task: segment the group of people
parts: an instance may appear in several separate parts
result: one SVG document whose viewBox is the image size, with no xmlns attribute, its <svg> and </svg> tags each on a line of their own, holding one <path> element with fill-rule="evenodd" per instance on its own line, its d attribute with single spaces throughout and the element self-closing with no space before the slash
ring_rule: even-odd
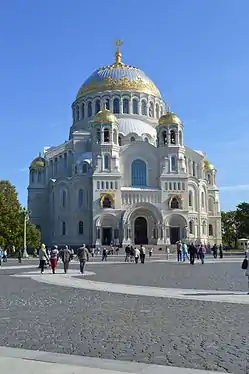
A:
<svg viewBox="0 0 249 374">
<path fill-rule="evenodd" d="M 140 258 L 140 260 L 143 265 L 145 261 L 146 251 L 145 247 L 142 245 L 138 248 L 131 245 L 127 245 L 125 248 L 125 262 L 134 262 L 137 264 Z M 149 256 L 151 257 L 153 250 L 153 248 L 150 248 L 149 252 Z"/>
<path fill-rule="evenodd" d="M 195 259 L 199 259 L 203 265 L 204 263 L 206 253 L 212 253 L 213 251 L 213 257 L 216 259 L 218 256 L 218 250 L 219 252 L 219 257 L 223 259 L 223 249 L 221 245 L 220 244 L 219 249 L 215 243 L 212 249 L 210 245 L 207 246 L 202 244 L 200 244 L 196 245 L 192 243 L 188 245 L 181 241 L 179 241 L 175 244 L 177 244 L 177 258 L 178 262 L 183 261 L 189 260 L 192 265 L 195 263 Z"/>
<path fill-rule="evenodd" d="M 5 248 L 1 248 L 0 246 L 0 267 L 2 263 L 3 262 L 7 262 L 7 257 L 8 259 L 7 254 L 7 249 Z"/>
<path fill-rule="evenodd" d="M 39 253 L 39 267 L 41 271 L 41 274 L 43 274 L 47 262 L 50 266 L 53 274 L 55 274 L 57 265 L 60 258 L 63 264 L 64 273 L 66 274 L 69 268 L 69 263 L 74 257 L 74 251 L 69 249 L 68 246 L 59 250 L 57 245 L 54 245 L 51 249 L 47 249 L 45 245 L 46 244 L 42 244 Z M 86 246 L 84 244 L 79 248 L 77 249 L 76 254 L 79 261 L 81 274 L 84 274 L 85 264 L 89 260 L 89 252 Z"/>
</svg>

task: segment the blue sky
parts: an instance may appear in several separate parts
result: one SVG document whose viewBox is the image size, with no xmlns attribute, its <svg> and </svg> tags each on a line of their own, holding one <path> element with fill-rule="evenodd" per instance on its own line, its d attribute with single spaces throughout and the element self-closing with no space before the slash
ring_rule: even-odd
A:
<svg viewBox="0 0 249 374">
<path fill-rule="evenodd" d="M 93 2 L 80 0 L 2 0 L 0 14 L 1 79 L 0 84 L 0 119 L 1 141 L 0 179 L 9 179 L 17 188 L 21 202 L 26 204 L 29 163 L 44 146 L 56 145 L 67 140 L 71 121 L 71 104 L 80 85 L 98 66 L 112 63 L 114 51 L 113 40 L 117 38 L 124 40 L 123 51 L 123 60 L 142 69 L 156 83 L 165 99 L 184 121 L 185 144 L 205 152 L 218 169 L 218 183 L 221 188 L 221 205 L 223 209 L 231 209 L 240 202 L 249 200 L 248 146 L 249 124 L 249 52 L 248 45 L 249 25 L 248 21 L 249 5 L 248 0 L 158 0 L 154 2 L 147 0 L 110 0 L 106 2 L 97 0 Z"/>
</svg>

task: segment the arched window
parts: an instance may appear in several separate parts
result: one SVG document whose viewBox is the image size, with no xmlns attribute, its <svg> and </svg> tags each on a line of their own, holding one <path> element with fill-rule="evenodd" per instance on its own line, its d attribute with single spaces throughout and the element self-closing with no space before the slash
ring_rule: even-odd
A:
<svg viewBox="0 0 249 374">
<path fill-rule="evenodd" d="M 146 187 L 147 185 L 147 169 L 146 164 L 143 160 L 137 159 L 133 161 L 131 167 L 131 183 L 133 187 Z"/>
<path fill-rule="evenodd" d="M 161 105 L 160 112 L 160 116 L 164 115 L 163 114 L 163 107 Z"/>
<path fill-rule="evenodd" d="M 76 106 L 76 121 L 78 121 L 80 117 L 79 110 L 79 106 Z"/>
<path fill-rule="evenodd" d="M 173 197 L 171 201 L 171 209 L 179 209 L 179 202 L 177 198 L 175 197 Z"/>
<path fill-rule="evenodd" d="M 167 144 L 167 133 L 165 129 L 163 132 L 162 130 L 162 138 L 163 144 Z"/>
<path fill-rule="evenodd" d="M 88 172 L 88 163 L 86 162 L 84 162 L 82 166 L 82 173 L 85 174 Z"/>
<path fill-rule="evenodd" d="M 149 108 L 149 117 L 154 118 L 154 104 L 151 102 L 150 101 Z"/>
<path fill-rule="evenodd" d="M 84 199 L 84 193 L 83 189 L 80 189 L 78 192 L 78 206 L 80 209 L 83 205 Z"/>
<path fill-rule="evenodd" d="M 41 182 L 41 172 L 39 169 L 38 174 L 38 176 L 37 181 L 40 182 Z"/>
<path fill-rule="evenodd" d="M 122 138 L 119 134 L 118 141 L 119 146 L 122 146 Z"/>
<path fill-rule="evenodd" d="M 201 205 L 203 209 L 205 206 L 204 192 L 202 190 L 201 195 Z"/>
<path fill-rule="evenodd" d="M 105 143 L 109 143 L 110 141 L 110 133 L 109 129 L 105 128 L 104 131 L 104 141 Z"/>
<path fill-rule="evenodd" d="M 92 103 L 90 102 L 88 102 L 87 113 L 88 117 L 91 117 L 92 115 Z"/>
<path fill-rule="evenodd" d="M 156 104 L 156 118 L 159 119 L 159 104 Z"/>
<path fill-rule="evenodd" d="M 74 169 L 75 173 L 76 175 L 78 171 L 77 166 L 76 164 L 75 167 L 75 171 Z"/>
<path fill-rule="evenodd" d="M 182 145 L 182 133 L 183 132 L 179 131 L 179 144 Z"/>
<path fill-rule="evenodd" d="M 133 135 L 130 139 L 131 142 L 135 142 L 135 137 Z"/>
<path fill-rule="evenodd" d="M 176 171 L 176 158 L 177 157 L 173 156 L 171 158 L 171 171 L 174 172 Z"/>
<path fill-rule="evenodd" d="M 78 226 L 78 231 L 79 235 L 83 235 L 84 228 L 83 221 L 79 221 Z"/>
<path fill-rule="evenodd" d="M 211 184 L 211 175 L 209 174 L 208 173 L 207 178 L 208 184 Z"/>
<path fill-rule="evenodd" d="M 192 163 L 192 175 L 195 176 L 196 174 L 196 165 L 194 161 Z"/>
<path fill-rule="evenodd" d="M 117 131 L 118 130 L 114 129 L 113 134 L 113 143 L 116 144 L 117 144 Z"/>
<path fill-rule="evenodd" d="M 112 204 L 111 200 L 109 196 L 105 196 L 102 203 L 102 208 L 112 208 Z"/>
<path fill-rule="evenodd" d="M 114 99 L 113 104 L 113 113 L 119 113 L 120 111 L 119 103 L 119 99 L 115 98 L 117 99 Z"/>
<path fill-rule="evenodd" d="M 193 231 L 193 221 L 189 221 L 189 233 L 191 234 L 195 233 Z"/>
<path fill-rule="evenodd" d="M 104 169 L 109 169 L 110 167 L 110 156 L 106 154 L 105 156 L 104 154 Z"/>
<path fill-rule="evenodd" d="M 145 100 L 142 100 L 141 107 L 141 111 L 142 115 L 145 115 L 146 117 L 147 113 L 147 105 Z"/>
<path fill-rule="evenodd" d="M 144 140 L 147 144 L 149 142 L 147 137 L 145 137 Z"/>
<path fill-rule="evenodd" d="M 189 191 L 189 206 L 192 207 L 193 205 L 193 192 L 191 191 Z"/>
<path fill-rule="evenodd" d="M 72 110 L 73 120 L 74 123 L 76 120 L 76 110 L 74 107 Z"/>
<path fill-rule="evenodd" d="M 214 200 L 211 198 L 209 198 L 208 201 L 208 211 L 213 214 L 214 214 Z"/>
<path fill-rule="evenodd" d="M 34 171 L 32 170 L 30 174 L 32 184 L 34 181 Z"/>
<path fill-rule="evenodd" d="M 100 100 L 98 100 L 100 99 L 96 100 L 95 105 L 95 114 L 99 112 L 100 110 Z"/>
<path fill-rule="evenodd" d="M 96 130 L 96 143 L 99 144 L 100 144 L 101 140 L 101 131 L 98 127 Z"/>
<path fill-rule="evenodd" d="M 85 107 L 84 103 L 82 103 L 81 110 L 81 118 L 84 119 L 85 115 Z"/>
<path fill-rule="evenodd" d="M 133 99 L 133 114 L 138 114 L 138 100 L 137 99 Z"/>
<path fill-rule="evenodd" d="M 123 102 L 123 113 L 128 114 L 129 112 L 129 103 L 128 99 L 124 99 Z"/>
<path fill-rule="evenodd" d="M 62 224 L 62 235 L 66 235 L 66 222 L 63 221 Z"/>
<path fill-rule="evenodd" d="M 66 192 L 64 189 L 62 192 L 62 205 L 64 209 L 66 206 Z"/>
<path fill-rule="evenodd" d="M 209 224 L 209 236 L 213 236 L 213 225 L 211 224 Z"/>
<path fill-rule="evenodd" d="M 171 130 L 170 133 L 170 140 L 171 144 L 176 144 L 176 135 L 174 130 Z"/>
</svg>

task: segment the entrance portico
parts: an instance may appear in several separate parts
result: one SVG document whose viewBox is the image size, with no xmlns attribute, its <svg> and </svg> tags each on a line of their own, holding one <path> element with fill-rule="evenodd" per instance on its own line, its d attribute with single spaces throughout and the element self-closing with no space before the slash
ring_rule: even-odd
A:
<svg viewBox="0 0 249 374">
<path fill-rule="evenodd" d="M 120 243 L 120 216 L 115 214 L 111 212 L 107 212 L 97 217 L 94 221 L 94 225 L 95 239 L 94 241 L 96 246 L 108 246 L 112 244 L 117 245 Z"/>
<path fill-rule="evenodd" d="M 123 244 L 149 244 L 153 245 L 160 244 L 163 240 L 162 220 L 163 220 L 161 213 L 155 206 L 149 203 L 139 203 L 131 206 L 124 214 L 123 219 L 124 235 Z"/>
</svg>

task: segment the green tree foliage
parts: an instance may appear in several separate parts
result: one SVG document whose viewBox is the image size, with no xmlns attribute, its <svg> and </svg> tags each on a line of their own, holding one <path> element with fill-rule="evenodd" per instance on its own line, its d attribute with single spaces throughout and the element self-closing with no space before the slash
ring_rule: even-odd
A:
<svg viewBox="0 0 249 374">
<path fill-rule="evenodd" d="M 230 248 L 234 248 L 236 247 L 237 239 L 237 228 L 236 215 L 236 211 L 230 211 L 226 212 L 222 211 L 221 214 L 222 235 L 222 240 L 224 245 L 229 247 Z"/>
<path fill-rule="evenodd" d="M 243 202 L 237 206 L 237 208 L 235 217 L 236 221 L 237 231 L 238 238 L 249 238 L 249 203 Z"/>
<path fill-rule="evenodd" d="M 0 245 L 10 248 L 14 247 L 19 248 L 23 248 L 24 242 L 23 234 L 24 232 L 24 221 L 25 213 L 18 199 L 17 193 L 15 188 L 9 181 L 5 180 L 0 180 Z M 27 223 L 27 244 L 33 247 L 37 247 L 39 243 L 40 239 L 40 233 L 35 226 L 28 222 Z"/>
</svg>

